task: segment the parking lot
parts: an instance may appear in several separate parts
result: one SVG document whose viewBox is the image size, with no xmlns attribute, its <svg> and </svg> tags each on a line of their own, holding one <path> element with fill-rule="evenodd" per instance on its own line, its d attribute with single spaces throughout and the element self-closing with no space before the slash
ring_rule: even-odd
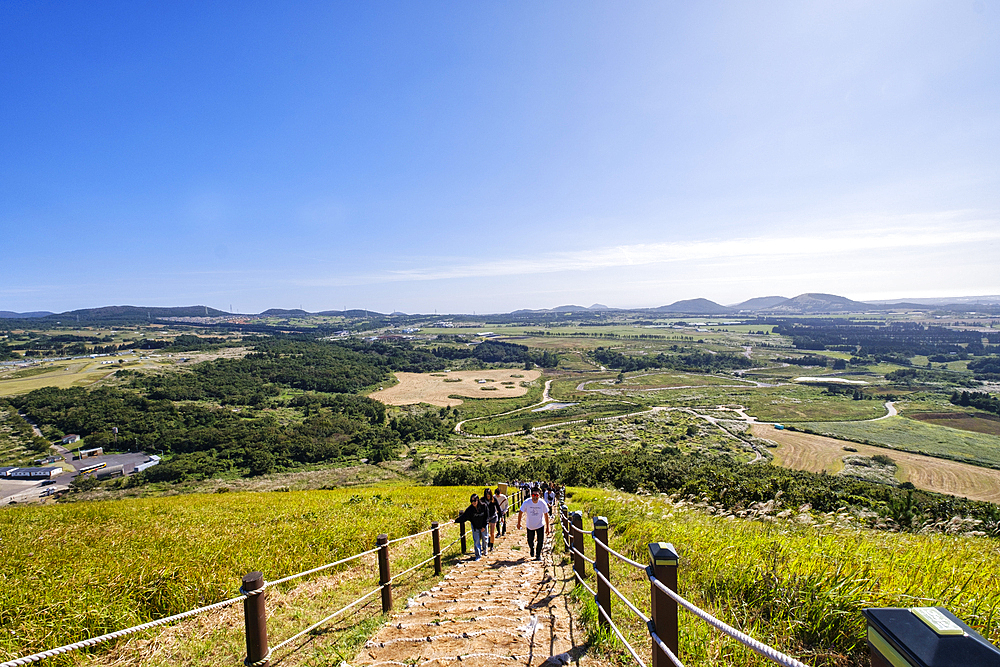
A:
<svg viewBox="0 0 1000 667">
<path fill-rule="evenodd" d="M 65 472 L 49 480 L 16 480 L 4 478 L 0 478 L 0 506 L 14 504 L 44 502 L 49 496 L 68 489 L 73 478 L 77 476 L 79 472 Z M 108 469 L 118 465 L 124 466 L 126 470 L 130 469 L 149 460 L 149 455 L 139 452 L 135 453 L 112 454 L 72 461 L 66 461 L 77 471 L 84 467 L 96 464 L 105 463 Z"/>
</svg>

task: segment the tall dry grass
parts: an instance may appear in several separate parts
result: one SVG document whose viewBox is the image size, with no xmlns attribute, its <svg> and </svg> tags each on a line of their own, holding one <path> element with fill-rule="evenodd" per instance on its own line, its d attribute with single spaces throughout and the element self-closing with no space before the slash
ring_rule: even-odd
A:
<svg viewBox="0 0 1000 667">
<path fill-rule="evenodd" d="M 680 555 L 679 587 L 681 595 L 739 629 L 812 665 L 868 665 L 864 620 L 860 612 L 865 607 L 945 606 L 996 644 L 1000 639 L 1000 545 L 994 538 L 904 534 L 864 529 L 802 526 L 792 521 L 763 522 L 712 516 L 696 509 L 678 508 L 657 497 L 638 497 L 616 492 L 574 490 L 569 509 L 582 509 L 587 516 L 606 516 L 609 521 L 611 546 L 640 562 L 648 562 L 648 543 L 672 542 Z M 681 610 L 680 623 L 681 656 L 686 665 L 762 665 L 770 663 Z M 612 581 L 648 614 L 650 587 L 644 574 L 612 558 Z M 619 600 L 613 599 L 613 616 L 637 647 L 649 655 L 649 639 L 646 629 Z M 594 629 L 593 640 L 625 664 L 633 664 L 617 641 Z M 587 614 L 593 629 L 596 612 L 591 602 Z M 588 539 L 587 552 L 592 558 L 594 545 Z"/>
</svg>

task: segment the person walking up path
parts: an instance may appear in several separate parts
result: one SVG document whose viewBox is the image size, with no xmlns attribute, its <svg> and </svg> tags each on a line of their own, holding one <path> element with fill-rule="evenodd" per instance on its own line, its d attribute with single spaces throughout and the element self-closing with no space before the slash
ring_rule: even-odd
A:
<svg viewBox="0 0 1000 667">
<path fill-rule="evenodd" d="M 470 498 L 470 505 L 456 518 L 455 523 L 461 523 L 467 521 L 471 524 L 472 537 L 474 548 L 474 560 L 478 561 L 484 554 L 488 546 L 487 527 L 490 513 L 486 503 L 482 502 L 477 494 L 473 494 Z"/>
<path fill-rule="evenodd" d="M 577 610 L 569 595 L 576 583 L 569 565 L 553 562 L 547 550 L 541 563 L 527 558 L 522 545 L 512 540 L 500 540 L 495 551 L 476 563 L 466 560 L 458 562 L 430 589 L 400 603 L 390 620 L 348 662 L 349 667 L 519 667 L 538 667 L 542 665 L 570 665 L 574 667 L 609 667 L 608 663 L 586 655 L 587 635 L 576 619 Z"/>
<path fill-rule="evenodd" d="M 501 487 L 498 486 L 494 495 L 495 498 L 500 508 L 500 517 L 498 527 L 499 535 L 506 536 L 507 518 L 509 507 L 509 503 L 508 496 L 501 492 Z"/>
<path fill-rule="evenodd" d="M 540 490 L 536 487 L 532 487 L 530 497 L 522 503 L 518 514 L 517 529 L 521 530 L 522 520 L 526 514 L 527 541 L 531 555 L 536 560 L 541 560 L 541 555 L 545 540 L 545 536 L 549 535 L 551 531 L 550 519 L 548 511 L 548 506 L 545 501 L 540 499 Z"/>
</svg>

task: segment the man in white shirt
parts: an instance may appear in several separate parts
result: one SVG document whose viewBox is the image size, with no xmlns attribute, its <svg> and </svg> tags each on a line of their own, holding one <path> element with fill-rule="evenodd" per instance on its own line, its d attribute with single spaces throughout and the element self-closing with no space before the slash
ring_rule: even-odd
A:
<svg viewBox="0 0 1000 667">
<path fill-rule="evenodd" d="M 519 509 L 517 529 L 521 529 L 522 519 L 527 514 L 526 528 L 530 554 L 536 560 L 541 560 L 541 554 L 544 543 L 544 536 L 549 534 L 551 530 L 547 504 L 540 497 L 540 490 L 536 487 L 532 487 L 530 498 L 524 501 Z"/>
</svg>

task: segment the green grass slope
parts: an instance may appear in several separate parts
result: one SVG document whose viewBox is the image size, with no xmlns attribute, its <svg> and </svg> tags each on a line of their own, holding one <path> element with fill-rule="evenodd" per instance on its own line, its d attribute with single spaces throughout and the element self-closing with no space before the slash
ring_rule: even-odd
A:
<svg viewBox="0 0 1000 667">
<path fill-rule="evenodd" d="M 672 542 L 679 552 L 679 592 L 691 601 L 744 632 L 814 666 L 868 665 L 862 608 L 944 605 L 994 643 L 1000 642 L 1000 580 L 994 574 L 1000 570 L 1000 541 L 984 537 L 903 534 L 861 529 L 845 515 L 827 515 L 821 523 L 810 523 L 796 515 L 755 520 L 736 518 L 707 505 L 669 499 L 663 496 L 641 497 L 613 492 L 571 489 L 570 510 L 581 509 L 589 516 L 607 516 L 611 530 L 612 547 L 641 562 L 648 561 L 648 542 Z M 683 609 L 680 613 L 680 658 L 689 666 L 725 664 L 733 667 L 772 664 L 714 630 Z M 649 583 L 641 572 L 612 559 L 612 581 L 648 615 L 649 611 Z M 613 617 L 643 654 L 650 649 L 647 630 L 617 599 L 613 599 Z M 591 621 L 591 637 L 623 664 L 632 664 L 620 644 L 597 631 Z M 593 557 L 592 540 L 585 551 Z"/>
<path fill-rule="evenodd" d="M 443 521 L 442 543 L 450 542 L 458 530 L 443 523 L 467 505 L 468 488 L 394 487 L 390 489 L 345 489 L 299 492 L 202 494 L 133 500 L 13 508 L 0 512 L 0 662 L 234 597 L 245 573 L 260 569 L 270 581 L 373 548 L 377 534 L 385 532 L 392 538 L 427 530 L 433 520 Z M 392 547 L 393 570 L 397 572 L 431 555 L 429 534 L 408 548 Z M 377 573 L 370 566 L 361 577 L 364 591 L 377 584 Z M 359 567 L 357 561 L 343 568 Z"/>
</svg>

